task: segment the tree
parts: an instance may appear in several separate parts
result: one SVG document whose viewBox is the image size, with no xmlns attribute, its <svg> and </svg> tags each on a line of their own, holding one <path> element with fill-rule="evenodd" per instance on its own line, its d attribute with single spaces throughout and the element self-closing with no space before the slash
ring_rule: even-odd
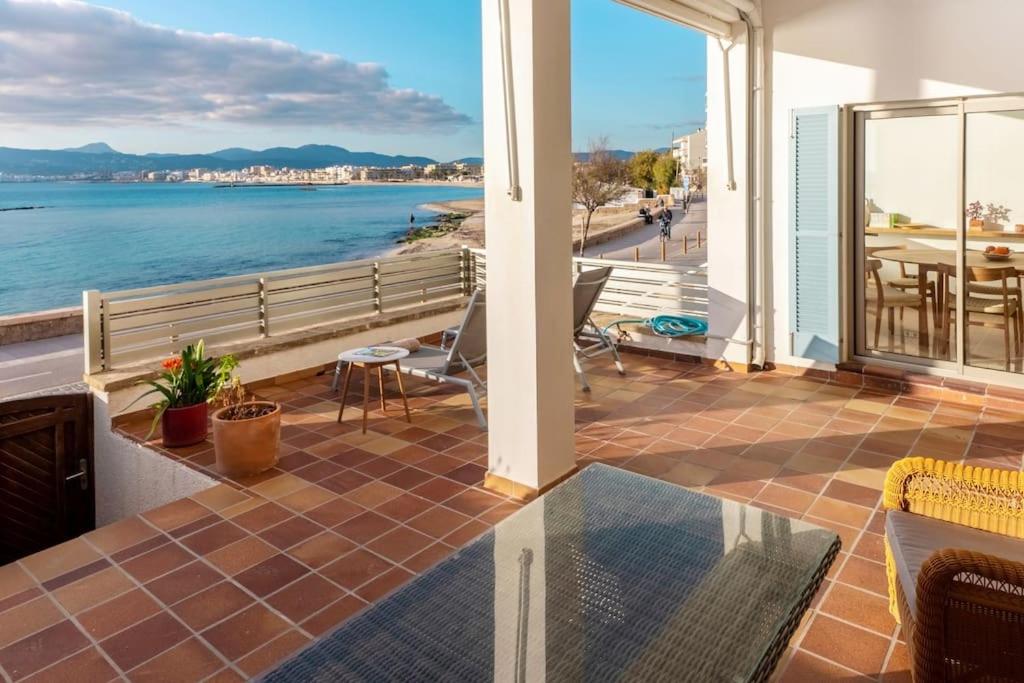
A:
<svg viewBox="0 0 1024 683">
<path fill-rule="evenodd" d="M 650 150 L 643 150 L 636 153 L 628 162 L 628 170 L 630 182 L 636 187 L 645 190 L 653 190 L 655 185 L 653 168 L 658 158 L 657 152 Z"/>
<path fill-rule="evenodd" d="M 589 144 L 589 155 L 586 161 L 575 161 L 573 173 L 573 201 L 584 210 L 579 256 L 583 256 L 593 213 L 600 207 L 621 197 L 628 187 L 625 164 L 613 156 L 607 149 L 607 140 L 603 138 Z"/>
<path fill-rule="evenodd" d="M 668 194 L 671 187 L 675 182 L 678 170 L 676 160 L 669 152 L 660 156 L 655 163 L 653 168 L 654 182 L 656 188 L 659 194 Z"/>
</svg>

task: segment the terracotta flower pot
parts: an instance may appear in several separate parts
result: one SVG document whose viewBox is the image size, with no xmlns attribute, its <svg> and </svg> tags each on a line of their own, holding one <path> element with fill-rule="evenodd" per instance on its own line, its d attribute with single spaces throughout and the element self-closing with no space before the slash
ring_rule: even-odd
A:
<svg viewBox="0 0 1024 683">
<path fill-rule="evenodd" d="M 981 219 L 970 219 L 969 224 L 969 228 L 973 230 L 982 230 L 985 226 L 985 221 Z"/>
<path fill-rule="evenodd" d="M 200 403 L 191 406 L 176 408 L 168 408 L 164 413 L 161 419 L 163 446 L 170 448 L 184 447 L 201 442 L 206 438 L 208 431 L 208 407 L 206 403 Z"/>
<path fill-rule="evenodd" d="M 231 476 L 245 476 L 260 473 L 274 466 L 278 460 L 279 451 L 281 416 L 280 406 L 274 403 L 257 401 L 254 405 L 271 406 L 275 409 L 268 414 L 254 418 L 238 420 L 226 420 L 221 416 L 232 407 L 221 408 L 213 414 L 213 423 L 214 445 L 217 470 L 224 474 Z"/>
</svg>

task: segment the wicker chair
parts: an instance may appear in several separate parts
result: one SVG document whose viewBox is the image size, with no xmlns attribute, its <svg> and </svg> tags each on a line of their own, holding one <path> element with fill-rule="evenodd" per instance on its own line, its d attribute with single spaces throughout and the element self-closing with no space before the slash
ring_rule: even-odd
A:
<svg viewBox="0 0 1024 683">
<path fill-rule="evenodd" d="M 914 681 L 1024 681 L 1024 474 L 915 457 L 898 460 L 887 472 L 883 503 L 887 510 L 885 548 L 891 613 L 901 625 L 912 656 Z"/>
</svg>

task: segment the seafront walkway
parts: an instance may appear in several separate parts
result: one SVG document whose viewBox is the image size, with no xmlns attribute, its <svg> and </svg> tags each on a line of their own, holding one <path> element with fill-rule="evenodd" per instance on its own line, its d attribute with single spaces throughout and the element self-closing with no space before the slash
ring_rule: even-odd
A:
<svg viewBox="0 0 1024 683">
<path fill-rule="evenodd" d="M 666 262 L 681 265 L 701 266 L 706 264 L 707 258 L 706 240 L 707 236 L 706 203 L 704 199 L 691 201 L 689 209 L 684 216 L 681 204 L 673 208 L 672 236 L 666 245 Z M 633 261 L 636 247 L 640 248 L 640 260 L 660 262 L 660 229 L 656 220 L 652 225 L 646 226 L 621 237 L 587 248 L 586 256 L 596 258 L 603 254 L 604 258 Z M 696 237 L 698 230 L 702 237 L 701 248 L 696 247 Z M 685 235 L 688 240 L 687 254 L 683 255 L 683 241 Z"/>
<path fill-rule="evenodd" d="M 74 384 L 81 382 L 83 370 L 83 335 L 69 335 L 60 337 L 0 346 L 0 400 Z"/>
</svg>

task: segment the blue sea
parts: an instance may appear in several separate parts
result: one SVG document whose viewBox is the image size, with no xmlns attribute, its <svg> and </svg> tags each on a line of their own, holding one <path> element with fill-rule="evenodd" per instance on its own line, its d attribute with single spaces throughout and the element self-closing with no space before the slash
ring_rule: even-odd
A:
<svg viewBox="0 0 1024 683">
<path fill-rule="evenodd" d="M 81 304 L 81 290 L 96 289 L 109 291 L 370 257 L 391 248 L 408 227 L 410 212 L 416 216 L 416 225 L 427 223 L 434 213 L 423 208 L 424 203 L 482 197 L 482 189 L 433 185 L 319 186 L 312 192 L 293 187 L 218 188 L 204 184 L 123 184 L 67 183 L 0 183 L 0 207 L 45 206 L 36 210 L 0 212 L 0 315 Z"/>
</svg>

